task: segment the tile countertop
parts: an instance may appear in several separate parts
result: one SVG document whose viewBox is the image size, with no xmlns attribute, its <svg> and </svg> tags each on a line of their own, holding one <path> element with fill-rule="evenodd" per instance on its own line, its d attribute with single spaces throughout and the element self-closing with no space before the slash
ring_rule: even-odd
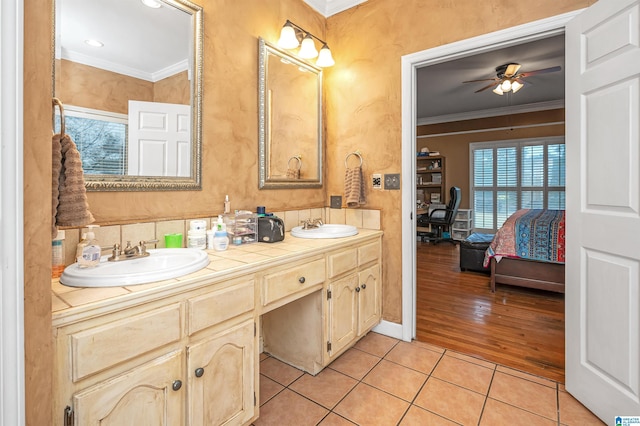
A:
<svg viewBox="0 0 640 426">
<path fill-rule="evenodd" d="M 196 272 L 169 280 L 123 287 L 86 288 L 65 286 L 56 279 L 52 279 L 52 308 L 54 324 L 72 322 L 97 313 L 108 312 L 149 300 L 149 296 L 164 297 L 206 285 L 214 280 L 229 279 L 242 275 L 264 269 L 266 265 L 275 266 L 291 262 L 310 255 L 319 255 L 332 250 L 338 249 L 342 246 L 382 235 L 382 230 L 359 229 L 357 235 L 349 237 L 333 239 L 307 239 L 292 237 L 288 231 L 284 240 L 276 243 L 253 243 L 236 246 L 232 245 L 225 251 L 206 250 L 209 256 L 210 262 L 208 266 Z"/>
</svg>

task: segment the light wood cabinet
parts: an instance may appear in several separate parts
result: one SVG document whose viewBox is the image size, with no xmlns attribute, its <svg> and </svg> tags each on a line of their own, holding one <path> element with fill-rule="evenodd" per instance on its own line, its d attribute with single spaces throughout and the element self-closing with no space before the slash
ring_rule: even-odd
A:
<svg viewBox="0 0 640 426">
<path fill-rule="evenodd" d="M 162 300 L 150 301 L 139 306 L 74 322 L 54 329 L 56 352 L 54 425 L 72 426 L 115 425 L 248 425 L 258 416 L 256 389 L 258 366 L 255 308 L 255 280 L 252 274 L 238 279 L 218 282 Z"/>
<path fill-rule="evenodd" d="M 189 391 L 189 426 L 226 425 L 242 425 L 248 423 L 254 417 L 256 401 L 255 384 L 256 363 L 254 361 L 254 321 L 248 320 L 221 333 L 205 341 L 188 346 L 187 356 Z"/>
<path fill-rule="evenodd" d="M 282 258 L 272 265 L 261 262 L 234 269 L 225 275 L 213 271 L 175 286 L 160 285 L 155 293 L 147 288 L 54 315 L 52 332 L 55 346 L 53 421 L 54 426 L 133 425 L 153 425 L 182 426 L 249 425 L 259 416 L 259 335 L 262 334 L 264 350 L 277 358 L 312 374 L 319 372 L 378 323 L 381 317 L 381 293 L 380 270 L 382 232 L 366 231 L 364 236 L 327 243 L 328 247 L 321 250 L 313 249 L 301 254 L 292 251 L 292 259 Z"/>
<path fill-rule="evenodd" d="M 182 351 L 174 351 L 140 367 L 107 381 L 99 383 L 75 394 L 73 398 L 75 425 L 119 426 L 124 425 L 155 425 L 170 426 L 183 424 L 184 410 L 185 390 L 181 381 L 183 360 Z"/>
</svg>

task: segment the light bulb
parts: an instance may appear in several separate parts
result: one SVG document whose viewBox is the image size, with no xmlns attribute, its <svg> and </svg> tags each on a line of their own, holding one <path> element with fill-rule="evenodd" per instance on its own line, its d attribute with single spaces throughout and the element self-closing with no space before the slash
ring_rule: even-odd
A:
<svg viewBox="0 0 640 426">
<path fill-rule="evenodd" d="M 503 92 L 500 84 L 498 85 L 497 85 L 495 89 L 493 91 L 494 93 L 502 96 L 503 94 Z"/>
<path fill-rule="evenodd" d="M 296 36 L 295 30 L 289 22 L 287 21 L 283 27 L 281 31 L 280 39 L 278 41 L 278 46 L 284 49 L 293 49 L 299 47 L 299 42 Z"/>
<path fill-rule="evenodd" d="M 524 85 L 519 82 L 516 80 L 517 81 L 513 81 L 511 88 L 513 93 L 515 93 L 523 87 Z"/>
<path fill-rule="evenodd" d="M 501 88 L 503 92 L 509 92 L 511 89 L 511 81 L 507 79 L 508 80 L 504 80 L 501 85 Z"/>
<path fill-rule="evenodd" d="M 335 63 L 330 50 L 326 44 L 324 44 L 319 53 L 318 59 L 317 60 L 316 65 L 320 67 L 329 67 L 334 65 Z"/>
<path fill-rule="evenodd" d="M 318 56 L 318 52 L 315 47 L 312 37 L 308 33 L 303 40 L 300 49 L 297 55 L 304 59 L 310 59 L 314 58 Z"/>
</svg>

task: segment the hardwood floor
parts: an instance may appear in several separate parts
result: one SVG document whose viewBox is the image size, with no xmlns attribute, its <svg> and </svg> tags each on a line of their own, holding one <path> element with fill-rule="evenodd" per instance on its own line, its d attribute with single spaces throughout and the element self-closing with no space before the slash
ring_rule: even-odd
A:
<svg viewBox="0 0 640 426">
<path fill-rule="evenodd" d="M 564 324 L 564 294 L 502 285 L 498 285 L 495 293 L 491 293 L 489 286 L 489 275 L 473 272 L 461 272 L 459 266 L 459 245 L 443 244 L 417 243 L 417 340 L 478 357 L 559 382 L 564 383 L 564 351 L 565 347 Z"/>
</svg>

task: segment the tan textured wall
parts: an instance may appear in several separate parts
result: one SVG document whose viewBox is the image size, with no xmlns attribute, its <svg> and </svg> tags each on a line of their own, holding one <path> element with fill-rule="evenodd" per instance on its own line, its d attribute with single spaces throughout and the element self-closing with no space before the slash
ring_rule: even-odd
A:
<svg viewBox="0 0 640 426">
<path fill-rule="evenodd" d="M 50 40 L 52 28 L 50 17 L 51 0 L 24 0 L 24 145 L 24 262 L 25 370 L 26 424 L 30 426 L 47 425 L 51 423 L 52 366 L 51 309 L 51 245 L 50 241 L 51 201 L 51 114 L 52 106 L 51 59 Z"/>
<path fill-rule="evenodd" d="M 328 195 L 341 193 L 343 160 L 347 153 L 357 149 L 362 152 L 365 162 L 364 169 L 369 186 L 370 173 L 400 173 L 401 166 L 401 57 L 407 54 L 582 8 L 593 4 L 596 0 L 534 0 L 526 2 L 515 2 L 511 0 L 460 0 L 454 1 L 432 0 L 370 0 L 327 19 L 328 42 L 337 64 L 328 71 L 325 81 L 327 96 L 327 159 L 329 166 L 327 176 Z M 385 256 L 383 267 L 383 319 L 395 322 L 401 322 L 401 191 L 369 191 L 367 208 L 382 209 L 382 225 L 385 232 L 383 249 Z"/>
<path fill-rule="evenodd" d="M 124 114 L 128 113 L 128 99 L 134 99 L 144 101 L 152 101 L 154 93 L 154 84 L 148 81 L 125 76 L 120 74 L 65 60 L 57 61 L 55 94 L 63 103 L 81 107 L 90 108 Z"/>
<path fill-rule="evenodd" d="M 187 70 L 174 75 L 154 83 L 153 88 L 153 102 L 159 102 L 181 104 L 187 105 L 191 103 L 190 88 L 190 83 Z"/>
</svg>

